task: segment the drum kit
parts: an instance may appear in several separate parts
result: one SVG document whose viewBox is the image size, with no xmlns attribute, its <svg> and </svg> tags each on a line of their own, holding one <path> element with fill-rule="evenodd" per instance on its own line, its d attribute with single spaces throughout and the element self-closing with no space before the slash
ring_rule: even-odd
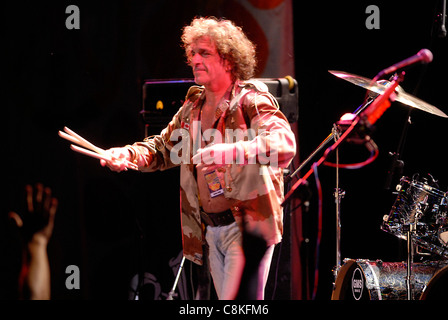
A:
<svg viewBox="0 0 448 320">
<path fill-rule="evenodd" d="M 343 265 L 340 260 L 340 243 L 336 244 L 337 260 L 334 272 L 335 278 L 331 300 L 411 300 L 448 299 L 448 193 L 440 190 L 436 180 L 429 174 L 427 178 L 416 174 L 411 177 L 403 176 L 396 187 L 396 199 L 388 215 L 384 215 L 380 229 L 389 234 L 406 241 L 407 261 L 399 262 L 384 262 L 380 260 L 375 261 L 364 259 L 344 259 Z M 328 71 L 333 75 L 382 96 L 387 89 L 389 82 L 384 80 L 378 81 L 340 71 Z M 419 109 L 437 116 L 447 118 L 446 114 L 437 108 L 405 92 L 399 85 L 395 87 L 395 100 L 413 108 Z M 428 261 L 418 262 L 414 262 L 414 255 L 428 256 Z M 340 242 L 340 221 L 337 221 L 337 242 Z"/>
<path fill-rule="evenodd" d="M 422 178 L 416 173 L 412 178 L 402 177 L 396 187 L 397 197 L 389 214 L 384 216 L 380 229 L 400 239 L 407 240 L 407 262 L 382 262 L 381 260 L 373 261 L 362 259 L 344 259 L 344 265 L 339 269 L 332 296 L 332 300 L 412 300 L 416 299 L 425 300 L 448 299 L 448 224 L 447 209 L 448 197 L 447 193 L 439 190 L 437 185 L 432 179 Z M 416 263 L 413 259 L 414 254 L 430 256 L 431 260 Z"/>
</svg>

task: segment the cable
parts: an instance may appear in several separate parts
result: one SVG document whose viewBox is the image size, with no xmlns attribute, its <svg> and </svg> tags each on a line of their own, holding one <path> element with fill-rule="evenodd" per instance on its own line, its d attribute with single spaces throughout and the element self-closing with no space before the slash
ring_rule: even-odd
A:
<svg viewBox="0 0 448 320">
<path fill-rule="evenodd" d="M 370 155 L 368 159 L 364 161 L 356 163 L 342 164 L 341 163 L 337 164 L 331 162 L 325 161 L 322 163 L 326 166 L 337 168 L 350 169 L 358 169 L 363 167 L 375 161 L 379 154 L 379 150 L 378 147 L 375 142 L 371 139 L 369 139 L 365 144 L 367 148 L 370 152 Z"/>
<path fill-rule="evenodd" d="M 315 300 L 317 292 L 318 285 L 319 279 L 319 264 L 320 248 L 322 233 L 322 190 L 318 174 L 317 168 L 317 164 L 315 162 L 313 165 L 313 169 L 315 180 L 316 186 L 318 193 L 318 217 L 317 238 L 315 256 L 315 264 L 314 283 L 312 299 Z"/>
</svg>

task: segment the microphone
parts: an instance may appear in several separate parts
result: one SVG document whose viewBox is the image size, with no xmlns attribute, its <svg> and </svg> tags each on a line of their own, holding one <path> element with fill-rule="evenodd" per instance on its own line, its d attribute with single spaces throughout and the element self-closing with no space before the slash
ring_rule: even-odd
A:
<svg viewBox="0 0 448 320">
<path fill-rule="evenodd" d="M 421 49 L 417 54 L 408 58 L 389 67 L 383 70 L 375 77 L 376 79 L 380 78 L 385 75 L 390 74 L 398 70 L 406 67 L 420 62 L 426 64 L 426 63 L 430 63 L 433 59 L 433 55 L 431 51 L 427 49 Z"/>
<path fill-rule="evenodd" d="M 359 117 L 364 120 L 366 125 L 369 127 L 373 125 L 382 115 L 390 106 L 395 99 L 395 94 L 394 92 L 398 85 L 403 79 L 404 71 L 401 75 L 397 75 L 394 77 L 394 81 L 390 83 L 384 93 L 375 99 L 372 104 L 371 104 L 361 113 Z"/>
</svg>

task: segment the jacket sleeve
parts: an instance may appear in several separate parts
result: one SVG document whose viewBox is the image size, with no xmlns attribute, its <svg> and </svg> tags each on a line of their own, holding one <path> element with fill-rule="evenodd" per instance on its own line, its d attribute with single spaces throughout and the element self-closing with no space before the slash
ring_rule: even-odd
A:
<svg viewBox="0 0 448 320">
<path fill-rule="evenodd" d="M 255 136 L 251 139 L 247 141 L 241 141 L 245 154 L 245 158 L 248 163 L 254 163 L 267 164 L 284 168 L 288 166 L 294 157 L 296 152 L 296 143 L 294 134 L 287 119 L 281 111 L 275 98 L 268 92 L 266 87 L 266 91 L 253 91 L 245 96 L 242 102 L 242 106 L 250 121 L 250 129 L 255 132 Z"/>
<path fill-rule="evenodd" d="M 188 130 L 182 127 L 182 122 L 184 116 L 192 106 L 202 92 L 201 87 L 195 86 L 191 86 L 186 96 L 186 101 L 174 116 L 167 126 L 162 130 L 160 134 L 145 138 L 143 142 L 137 142 L 130 146 L 131 151 L 133 158 L 139 164 L 139 170 L 149 172 L 160 170 L 165 170 L 181 164 L 182 157 L 190 157 L 188 145 L 189 139 L 185 139 L 189 135 Z M 179 155 L 180 152 L 184 154 Z"/>
</svg>

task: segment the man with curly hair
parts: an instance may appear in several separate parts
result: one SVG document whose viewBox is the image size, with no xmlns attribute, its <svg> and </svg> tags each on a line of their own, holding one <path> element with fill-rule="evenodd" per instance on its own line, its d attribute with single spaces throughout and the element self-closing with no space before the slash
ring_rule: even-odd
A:
<svg viewBox="0 0 448 320">
<path fill-rule="evenodd" d="M 262 299 L 275 245 L 280 242 L 283 230 L 283 169 L 287 167 L 295 155 L 296 148 L 295 137 L 286 118 L 279 109 L 277 102 L 262 82 L 252 80 L 256 64 L 255 46 L 233 22 L 212 17 L 206 18 L 199 17 L 183 29 L 182 40 L 188 63 L 192 69 L 197 86 L 192 86 L 188 91 L 185 102 L 167 126 L 161 133 L 134 144 L 108 150 L 114 158 L 110 161 L 100 161 L 114 171 L 126 170 L 126 160 L 137 164 L 140 171 L 164 170 L 177 165 L 181 165 L 181 216 L 184 257 L 200 265 L 207 259 L 215 288 L 219 299 Z"/>
</svg>

